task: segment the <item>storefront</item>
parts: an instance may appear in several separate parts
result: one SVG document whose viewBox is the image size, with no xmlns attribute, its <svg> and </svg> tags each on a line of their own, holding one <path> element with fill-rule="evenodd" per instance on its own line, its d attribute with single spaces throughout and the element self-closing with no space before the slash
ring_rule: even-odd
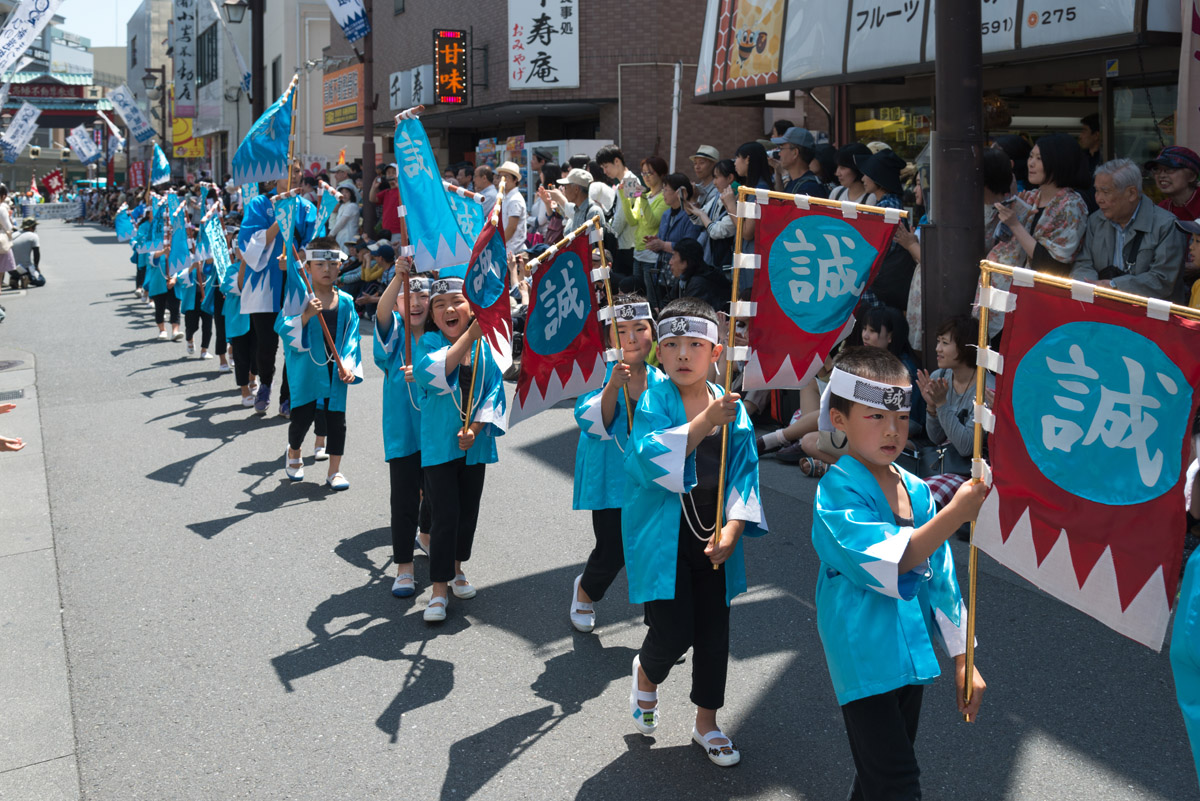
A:
<svg viewBox="0 0 1200 801">
<path fill-rule="evenodd" d="M 1174 140 L 1180 34 L 1180 6 L 1177 0 L 1100 0 L 1072 5 L 1046 0 L 997 0 L 982 4 L 984 113 L 986 136 L 1020 132 L 1034 139 L 1047 132 L 1078 133 L 1082 116 L 1098 113 L 1102 123 L 1104 155 L 1145 160 Z M 832 0 L 819 4 L 788 0 L 709 0 L 696 94 L 702 101 L 718 103 L 813 86 L 837 86 L 838 141 L 883 141 L 911 161 L 926 145 L 934 129 L 934 17 L 932 0 Z"/>
</svg>

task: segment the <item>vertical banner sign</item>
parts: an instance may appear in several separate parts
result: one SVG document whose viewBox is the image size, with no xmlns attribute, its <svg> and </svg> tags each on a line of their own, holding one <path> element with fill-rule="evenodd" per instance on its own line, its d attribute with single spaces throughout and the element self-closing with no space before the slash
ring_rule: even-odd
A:
<svg viewBox="0 0 1200 801">
<path fill-rule="evenodd" d="M 0 34 L 0 74 L 7 73 L 27 51 L 56 13 L 63 0 L 22 0 L 16 8 L 9 15 Z"/>
<path fill-rule="evenodd" d="M 91 136 L 81 124 L 70 131 L 67 137 L 67 142 L 80 161 L 85 165 L 93 163 L 101 157 L 102 151 L 96 144 Z"/>
<path fill-rule="evenodd" d="M 753 283 L 752 300 L 756 306 L 749 333 L 750 358 L 745 367 L 744 384 L 745 389 L 800 388 L 818 371 L 834 345 L 848 334 L 854 325 L 852 314 L 864 289 L 871 283 L 890 244 L 899 214 L 880 215 L 864 213 L 846 219 L 840 209 L 814 206 L 804 211 L 793 203 L 776 201 L 755 206 L 759 213 L 756 238 L 757 255 L 742 255 L 743 267 L 755 264 L 759 269 Z"/>
<path fill-rule="evenodd" d="M 16 73 L 21 71 L 34 60 L 28 56 L 22 56 L 20 60 L 16 63 L 2 87 L 0 87 L 0 108 L 1 110 L 8 99 L 12 81 Z"/>
<path fill-rule="evenodd" d="M 550 261 L 541 264 L 533 278 L 520 372 L 508 422 L 509 427 L 565 399 L 578 396 L 601 386 L 605 375 L 604 338 L 597 316 L 590 280 L 590 252 L 589 239 L 586 233 L 577 237 Z"/>
<path fill-rule="evenodd" d="M 484 340 L 491 349 L 500 370 L 505 372 L 512 364 L 512 318 L 509 297 L 509 273 L 503 233 L 489 220 L 475 244 L 464 282 L 464 292 L 472 312 L 482 329 Z"/>
<path fill-rule="evenodd" d="M 144 143 L 153 138 L 155 133 L 145 116 L 140 110 L 132 93 L 127 85 L 123 84 L 121 86 L 110 91 L 109 98 L 138 143 Z"/>
<path fill-rule="evenodd" d="M 25 100 L 0 140 L 0 147 L 3 151 L 5 162 L 14 163 L 19 155 L 24 149 L 37 129 L 37 121 L 42 111 Z"/>
<path fill-rule="evenodd" d="M 467 104 L 469 84 L 469 75 L 468 64 L 469 54 L 466 31 L 435 29 L 433 33 L 434 55 L 434 94 L 436 103 L 463 105 Z"/>
<path fill-rule="evenodd" d="M 510 90 L 558 88 L 576 88 L 580 86 L 578 0 L 563 0 L 548 4 L 542 0 L 508 0 L 508 85 Z"/>
<path fill-rule="evenodd" d="M 355 42 L 369 34 L 371 30 L 370 24 L 365 12 L 362 0 L 326 0 L 327 4 L 349 43 Z"/>
<path fill-rule="evenodd" d="M 145 163 L 141 161 L 133 161 L 128 165 L 129 183 L 131 187 L 144 187 L 146 184 L 145 167 Z"/>
<path fill-rule="evenodd" d="M 179 117 L 194 118 L 196 114 L 196 51 L 195 42 L 197 34 L 196 25 L 196 10 L 197 0 L 173 0 L 173 22 L 171 34 L 171 42 L 173 67 L 174 103 L 174 116 Z"/>
<path fill-rule="evenodd" d="M 59 193 L 63 190 L 64 182 L 61 167 L 45 175 L 43 179 L 43 185 L 48 195 L 53 195 Z"/>
<path fill-rule="evenodd" d="M 325 74 L 323 80 L 322 108 L 323 112 L 323 130 L 327 133 L 339 131 L 361 126 L 363 122 L 364 90 L 363 79 L 363 64 L 356 64 L 349 67 Z"/>
<path fill-rule="evenodd" d="M 1128 637 L 1155 650 L 1161 649 L 1180 575 L 1185 524 L 1184 484 L 1198 399 L 1193 388 L 1200 385 L 1200 356 L 1196 348 L 1200 324 L 1109 300 L 1076 301 L 1068 290 L 1037 285 L 1016 287 L 1015 325 L 1005 325 L 1000 354 L 1003 358 L 995 394 L 993 435 L 988 439 L 994 485 L 979 515 L 974 540 L 978 547 L 1043 590 Z"/>
<path fill-rule="evenodd" d="M 419 119 L 400 119 L 394 135 L 394 152 L 397 164 L 398 187 L 407 212 L 407 226 L 417 272 L 443 269 L 468 263 L 472 252 L 472 243 L 463 236 L 443 185 L 440 171 L 428 141 L 427 135 Z"/>
</svg>

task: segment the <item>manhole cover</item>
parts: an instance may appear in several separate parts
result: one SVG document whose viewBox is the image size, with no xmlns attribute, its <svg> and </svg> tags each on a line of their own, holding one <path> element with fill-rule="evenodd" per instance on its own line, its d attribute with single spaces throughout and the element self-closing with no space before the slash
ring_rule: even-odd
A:
<svg viewBox="0 0 1200 801">
<path fill-rule="evenodd" d="M 24 361 L 20 360 L 0 360 L 0 371 L 11 369 L 24 364 Z"/>
<path fill-rule="evenodd" d="M 6 402 L 18 400 L 24 398 L 24 389 L 17 389 L 19 390 L 0 392 L 0 402 Z"/>
</svg>

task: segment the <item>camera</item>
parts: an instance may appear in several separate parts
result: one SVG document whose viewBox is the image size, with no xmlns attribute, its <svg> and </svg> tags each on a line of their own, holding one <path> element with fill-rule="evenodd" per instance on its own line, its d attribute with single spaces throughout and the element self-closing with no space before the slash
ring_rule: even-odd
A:
<svg viewBox="0 0 1200 801">
<path fill-rule="evenodd" d="M 776 148 L 767 152 L 768 158 L 775 160 L 779 160 L 780 156 L 780 148 Z"/>
</svg>

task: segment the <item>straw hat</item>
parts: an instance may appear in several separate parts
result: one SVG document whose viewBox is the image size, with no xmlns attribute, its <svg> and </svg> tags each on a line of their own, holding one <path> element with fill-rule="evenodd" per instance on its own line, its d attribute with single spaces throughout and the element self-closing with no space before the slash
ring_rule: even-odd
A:
<svg viewBox="0 0 1200 801">
<path fill-rule="evenodd" d="M 512 161 L 506 161 L 494 171 L 498 174 L 506 174 L 511 176 L 517 180 L 521 180 L 522 175 L 520 166 Z"/>
</svg>

